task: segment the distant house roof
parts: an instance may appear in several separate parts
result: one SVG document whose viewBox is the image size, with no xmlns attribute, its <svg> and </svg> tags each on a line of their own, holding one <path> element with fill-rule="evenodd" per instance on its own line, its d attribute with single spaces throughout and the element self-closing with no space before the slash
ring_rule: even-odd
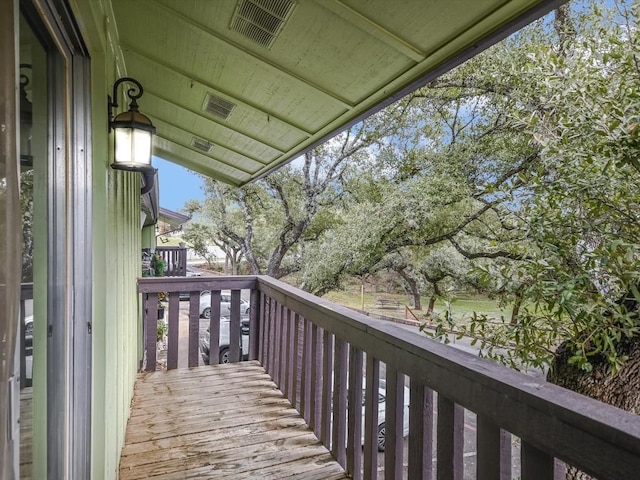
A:
<svg viewBox="0 0 640 480">
<path fill-rule="evenodd" d="M 173 228 L 177 228 L 184 224 L 191 219 L 191 217 L 168 209 L 160 207 L 159 209 L 158 220 L 169 225 Z"/>
</svg>

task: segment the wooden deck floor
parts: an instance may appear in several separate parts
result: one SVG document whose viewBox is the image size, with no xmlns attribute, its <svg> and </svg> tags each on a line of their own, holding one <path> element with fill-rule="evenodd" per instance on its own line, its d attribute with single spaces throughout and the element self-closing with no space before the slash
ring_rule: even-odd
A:
<svg viewBox="0 0 640 480">
<path fill-rule="evenodd" d="M 228 365 L 209 366 L 139 374 L 136 384 L 131 416 L 128 423 L 125 443 L 120 462 L 120 480 L 149 478 L 160 479 L 276 479 L 327 480 L 348 478 L 342 469 L 309 429 L 303 420 L 278 389 L 258 362 L 244 362 Z"/>
<path fill-rule="evenodd" d="M 32 387 L 28 387 L 21 390 L 20 395 L 20 478 L 26 480 L 32 478 L 32 456 L 33 428 Z"/>
</svg>

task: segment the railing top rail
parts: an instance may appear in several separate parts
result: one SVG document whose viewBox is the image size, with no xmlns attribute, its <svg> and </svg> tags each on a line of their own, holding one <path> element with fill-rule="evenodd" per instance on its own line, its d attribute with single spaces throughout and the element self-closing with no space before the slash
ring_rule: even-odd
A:
<svg viewBox="0 0 640 480">
<path fill-rule="evenodd" d="M 631 459 L 640 464 L 640 416 L 594 400 L 552 384 L 514 371 L 490 361 L 412 333 L 396 325 L 372 318 L 295 288 L 268 276 L 258 276 L 258 288 L 277 301 L 365 352 L 374 352 L 377 359 L 422 382 L 463 406 L 493 420 L 496 424 L 522 438 L 539 448 L 567 462 L 587 466 L 590 462 L 596 471 L 602 471 L 602 457 L 615 464 L 617 460 Z"/>
<path fill-rule="evenodd" d="M 256 288 L 257 280 L 255 276 L 238 276 L 190 277 L 176 276 L 174 277 L 142 277 L 138 279 L 138 289 L 139 293 L 170 292 L 217 290 L 250 289 Z"/>
</svg>

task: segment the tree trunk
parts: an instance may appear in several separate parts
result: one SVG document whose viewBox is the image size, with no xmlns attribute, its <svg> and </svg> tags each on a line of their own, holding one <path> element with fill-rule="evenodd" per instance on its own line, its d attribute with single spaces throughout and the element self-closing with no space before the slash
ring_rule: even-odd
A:
<svg viewBox="0 0 640 480">
<path fill-rule="evenodd" d="M 235 258 L 235 257 L 232 256 L 231 259 L 231 275 L 235 276 L 238 275 L 238 263 Z"/>
<path fill-rule="evenodd" d="M 430 298 L 427 310 L 427 318 L 432 318 L 436 300 L 442 295 L 442 293 L 438 285 L 437 281 L 432 281 L 431 283 L 433 288 L 433 292 Z"/>
<path fill-rule="evenodd" d="M 567 362 L 573 353 L 567 346 L 566 342 L 560 345 L 556 351 L 556 355 L 547 376 L 547 381 L 636 414 L 640 413 L 640 337 L 622 340 L 618 348 L 621 353 L 628 355 L 629 359 L 618 372 L 612 374 L 610 368 L 606 363 L 606 359 L 596 356 L 591 361 L 594 369 L 590 372 L 586 372 Z M 586 480 L 594 478 L 568 465 L 566 478 L 572 480 Z"/>
<path fill-rule="evenodd" d="M 522 303 L 523 299 L 521 291 L 517 291 L 515 295 L 514 305 L 513 305 L 511 318 L 510 320 L 510 324 L 512 325 L 516 325 L 518 321 L 519 310 L 520 310 Z"/>
<path fill-rule="evenodd" d="M 245 242 L 242 246 L 242 250 L 245 258 L 251 269 L 252 275 L 261 275 L 262 272 L 258 263 L 253 253 L 252 247 L 249 242 Z"/>
<path fill-rule="evenodd" d="M 434 292 L 430 297 L 428 305 L 426 314 L 427 318 L 432 318 L 435 304 L 437 297 Z"/>
<path fill-rule="evenodd" d="M 396 270 L 397 272 L 402 278 L 406 283 L 406 289 L 409 295 L 413 300 L 413 305 L 415 310 L 422 310 L 421 294 L 420 293 L 419 286 L 417 281 L 411 272 L 404 268 Z"/>
</svg>

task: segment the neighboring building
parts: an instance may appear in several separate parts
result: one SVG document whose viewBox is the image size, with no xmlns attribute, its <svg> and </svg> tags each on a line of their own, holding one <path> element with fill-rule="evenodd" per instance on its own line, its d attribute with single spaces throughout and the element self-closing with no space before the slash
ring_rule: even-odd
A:
<svg viewBox="0 0 640 480">
<path fill-rule="evenodd" d="M 129 80 L 113 91 L 116 80 L 132 76 L 145 87 L 138 108 L 155 124 L 154 154 L 235 186 L 255 180 L 456 65 L 563 2 L 552 0 L 493 0 L 465 2 L 386 1 L 350 2 L 262 1 L 0 0 L 0 285 L 0 479 L 17 478 L 19 355 L 13 358 L 19 329 L 21 230 L 19 172 L 33 168 L 33 404 L 32 461 L 21 466 L 24 477 L 56 480 L 115 479 L 136 376 L 142 356 L 141 301 L 135 285 L 141 271 L 141 248 L 155 248 L 155 224 L 167 213 L 159 208 L 153 173 L 140 174 L 110 168 L 115 155 L 107 98 L 118 101 L 113 113 L 127 112 L 127 89 L 136 94 L 135 84 Z"/>
<path fill-rule="evenodd" d="M 156 232 L 156 236 L 163 235 L 173 235 L 171 236 L 179 235 L 183 227 L 192 217 L 167 209 L 161 207 L 159 210 Z"/>
</svg>

